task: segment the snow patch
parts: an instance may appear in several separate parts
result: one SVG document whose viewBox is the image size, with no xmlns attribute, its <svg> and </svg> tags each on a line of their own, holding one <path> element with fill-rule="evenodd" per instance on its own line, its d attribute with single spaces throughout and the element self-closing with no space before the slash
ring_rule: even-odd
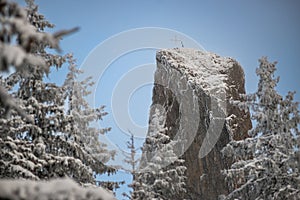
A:
<svg viewBox="0 0 300 200">
<path fill-rule="evenodd" d="M 71 179 L 67 178 L 63 179 L 58 179 L 46 182 L 46 181 L 17 180 L 0 180 L 0 199 L 17 200 L 24 200 L 39 199 L 48 200 L 46 199 L 67 200 L 83 199 L 92 200 L 115 200 L 113 194 L 104 189 L 99 187 L 95 188 L 90 187 L 86 188 L 81 187 Z"/>
</svg>

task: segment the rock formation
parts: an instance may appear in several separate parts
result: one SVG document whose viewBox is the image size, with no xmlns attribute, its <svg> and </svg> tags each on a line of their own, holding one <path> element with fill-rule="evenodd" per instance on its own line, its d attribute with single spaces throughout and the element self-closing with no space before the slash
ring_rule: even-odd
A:
<svg viewBox="0 0 300 200">
<path fill-rule="evenodd" d="M 231 58 L 227 58 L 221 57 L 215 54 L 193 49 L 181 48 L 183 49 L 174 48 L 176 49 L 168 49 L 157 52 L 157 69 L 155 73 L 155 84 L 153 89 L 152 106 L 150 112 L 150 119 L 155 108 L 165 109 L 166 125 L 168 128 L 168 135 L 181 141 L 176 149 L 176 153 L 186 160 L 185 164 L 187 168 L 187 199 L 217 199 L 218 195 L 228 193 L 228 189 L 225 183 L 221 170 L 229 167 L 232 161 L 224 159 L 221 153 L 222 148 L 229 142 L 231 138 L 240 139 L 247 137 L 247 132 L 251 127 L 251 123 L 249 114 L 229 104 L 229 99 L 239 99 L 239 94 L 245 94 L 244 81 L 244 72 L 238 62 Z M 177 196 L 173 199 L 179 199 Z"/>
</svg>

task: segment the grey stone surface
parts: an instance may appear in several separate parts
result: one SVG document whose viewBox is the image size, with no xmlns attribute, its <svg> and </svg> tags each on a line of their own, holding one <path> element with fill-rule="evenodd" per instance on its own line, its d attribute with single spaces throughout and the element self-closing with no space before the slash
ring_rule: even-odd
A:
<svg viewBox="0 0 300 200">
<path fill-rule="evenodd" d="M 247 137 L 247 131 L 252 127 L 249 114 L 229 104 L 229 98 L 239 99 L 239 94 L 245 94 L 245 81 L 243 69 L 238 62 L 231 58 L 225 58 L 212 53 L 191 49 L 168 49 L 157 52 L 157 69 L 155 73 L 155 84 L 153 90 L 152 105 L 149 120 L 151 120 L 151 115 L 156 107 L 163 108 L 166 112 L 166 125 L 168 128 L 168 135 L 174 138 L 182 141 L 176 153 L 186 160 L 185 164 L 187 168 L 187 199 L 217 199 L 218 195 L 228 193 L 228 188 L 225 183 L 224 177 L 221 173 L 221 170 L 227 168 L 231 165 L 232 161 L 224 159 L 221 153 L 222 148 L 229 142 L 231 138 L 240 139 Z M 229 116 L 236 116 L 231 118 L 229 123 Z M 202 156 L 199 153 L 202 147 Z M 174 197 L 174 199 L 179 199 L 179 197 Z M 209 152 L 207 155 L 203 152 Z"/>
</svg>

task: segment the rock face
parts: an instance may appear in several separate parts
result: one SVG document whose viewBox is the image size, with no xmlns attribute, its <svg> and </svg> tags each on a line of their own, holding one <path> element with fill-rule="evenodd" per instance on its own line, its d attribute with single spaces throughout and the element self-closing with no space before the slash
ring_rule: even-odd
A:
<svg viewBox="0 0 300 200">
<path fill-rule="evenodd" d="M 168 135 L 180 141 L 180 145 L 176 149 L 176 154 L 182 157 L 186 160 L 185 164 L 187 168 L 187 199 L 217 199 L 218 195 L 228 193 L 228 189 L 220 170 L 228 168 L 233 161 L 224 159 L 221 153 L 222 148 L 229 142 L 231 138 L 238 139 L 245 138 L 249 129 L 251 129 L 251 123 L 249 114 L 229 104 L 229 98 L 239 99 L 239 94 L 245 94 L 244 81 L 244 73 L 239 63 L 230 58 L 224 58 L 212 53 L 191 49 L 175 49 L 163 50 L 157 52 L 157 69 L 155 73 L 155 83 L 153 91 L 152 104 L 150 112 L 150 119 L 155 108 L 159 107 L 165 109 L 166 121 L 166 125 L 168 128 Z M 174 197 L 174 199 L 179 199 L 179 197 Z"/>
</svg>

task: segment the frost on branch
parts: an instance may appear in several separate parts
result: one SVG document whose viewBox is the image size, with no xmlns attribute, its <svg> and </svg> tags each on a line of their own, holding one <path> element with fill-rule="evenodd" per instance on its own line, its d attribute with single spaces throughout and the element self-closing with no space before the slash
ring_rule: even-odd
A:
<svg viewBox="0 0 300 200">
<path fill-rule="evenodd" d="M 143 147 L 143 155 L 139 169 L 132 184 L 134 189 L 132 195 L 132 199 L 138 200 L 143 199 L 171 199 L 175 196 L 181 196 L 186 192 L 185 185 L 186 175 L 185 177 L 186 168 L 184 165 L 184 160 L 179 158 L 174 152 L 174 148 L 177 142 L 172 140 L 169 136 L 166 135 L 165 118 L 157 108 L 151 120 L 149 127 L 149 133 Z"/>
<path fill-rule="evenodd" d="M 244 96 L 244 102 L 235 102 L 239 107 L 250 107 L 252 120 L 256 121 L 256 125 L 249 133 L 250 137 L 244 140 L 230 142 L 223 150 L 224 156 L 232 157 L 235 161 L 230 169 L 224 171 L 227 182 L 231 190 L 230 194 L 222 197 L 225 199 L 300 199 L 300 174 L 299 169 L 300 165 L 299 138 L 299 124 L 300 120 L 298 102 L 293 101 L 294 93 L 290 91 L 285 98 L 278 94 L 275 88 L 280 78 L 274 78 L 274 73 L 276 69 L 276 63 L 271 63 L 264 57 L 259 60 L 260 65 L 256 72 L 259 77 L 258 90 L 253 94 Z"/>
<path fill-rule="evenodd" d="M 36 66 L 32 63 L 20 62 L 23 68 L 17 69 L 6 77 L 0 77 L 0 86 L 10 93 L 3 93 L 1 97 L 0 118 L 0 163 L 0 178 L 22 178 L 35 180 L 62 177 L 69 177 L 81 184 L 97 184 L 93 175 L 116 171 L 105 166 L 105 162 L 112 158 L 113 152 L 109 152 L 103 144 L 99 142 L 98 135 L 110 129 L 96 129 L 91 126 L 92 121 L 101 120 L 105 114 L 102 107 L 96 110 L 89 108 L 87 104 L 83 99 L 88 93 L 89 82 L 77 82 L 70 76 L 62 87 L 48 81 L 45 76 L 51 67 L 60 68 L 68 58 L 71 70 L 76 70 L 71 56 L 63 56 L 46 52 L 47 48 L 52 47 L 56 48 L 60 37 L 70 31 L 61 31 L 52 35 L 44 32 L 44 28 L 53 26 L 48 22 L 37 11 L 37 7 L 30 1 L 26 11 L 15 4 L 1 1 L 2 10 L 0 14 L 6 24 L 1 27 L 1 34 L 5 36 L 0 42 L 6 45 L 13 43 L 26 52 L 26 58 L 30 55 L 40 58 L 46 63 L 42 66 Z M 7 109 L 13 99 L 18 108 L 25 113 L 21 115 L 18 109 Z M 76 75 L 76 71 L 70 71 L 69 76 Z M 24 115 L 30 118 L 30 121 L 24 119 Z M 1 64 L 1 71 L 6 70 Z M 3 101 L 3 94 L 8 99 Z M 21 27 L 15 28 L 21 24 L 26 24 Z M 14 42 L 10 41 L 15 38 Z"/>
<path fill-rule="evenodd" d="M 59 200 L 72 200 L 76 199 L 81 200 L 81 199 L 92 200 L 115 200 L 113 193 L 109 192 L 102 188 L 88 187 L 85 188 L 78 185 L 70 179 L 66 178 L 64 179 L 60 179 L 52 180 L 48 182 L 42 181 L 16 180 L 0 180 L 0 199 L 13 200 L 28 200 L 37 199 L 50 200 L 54 199 Z"/>
<path fill-rule="evenodd" d="M 75 61 L 72 56 L 73 55 L 68 55 L 67 58 L 69 65 L 69 72 L 65 81 L 63 87 L 66 93 L 67 113 L 71 121 L 71 123 L 67 126 L 65 131 L 72 135 L 70 138 L 72 140 L 81 142 L 85 151 L 86 157 L 85 161 L 92 167 L 93 171 L 101 174 L 106 172 L 110 174 L 115 172 L 115 170 L 109 167 L 107 167 L 103 164 L 114 158 L 115 151 L 108 151 L 105 144 L 99 141 L 99 134 L 106 134 L 111 128 L 107 128 L 99 129 L 92 125 L 102 119 L 107 114 L 104 110 L 104 106 L 95 109 L 91 108 L 87 101 L 85 99 L 90 93 L 87 89 L 95 83 L 91 82 L 89 77 L 84 80 L 80 81 L 78 79 L 79 74 L 82 72 L 76 68 Z"/>
<path fill-rule="evenodd" d="M 15 94 L 20 100 L 19 104 L 34 120 L 34 124 L 24 121 L 13 110 L 9 119 L 0 117 L 0 124 L 2 128 L 0 131 L 1 137 L 0 144 L 2 145 L 0 157 L 1 167 L 0 178 L 28 178 L 37 180 L 68 176 L 82 184 L 89 183 L 95 184 L 94 173 L 101 174 L 107 172 L 114 172 L 115 170 L 105 166 L 105 162 L 112 158 L 114 152 L 108 151 L 104 145 L 98 140 L 98 135 L 108 130 L 99 130 L 91 126 L 91 122 L 101 119 L 104 115 L 102 108 L 95 110 L 90 108 L 83 98 L 88 94 L 87 89 L 90 82 L 77 82 L 75 79 L 77 75 L 76 69 L 71 56 L 67 56 L 70 66 L 70 70 L 67 80 L 63 86 L 58 86 L 52 83 L 46 83 L 41 79 L 37 78 L 26 79 L 22 79 L 19 87 Z"/>
<path fill-rule="evenodd" d="M 53 48 L 59 51 L 59 41 L 63 35 L 76 31 L 78 29 L 73 29 L 66 31 L 62 31 L 52 34 L 47 33 L 43 31 L 45 27 L 52 27 L 54 26 L 45 20 L 44 21 L 44 16 L 37 13 L 37 7 L 33 2 L 29 0 L 27 9 L 21 8 L 18 4 L 4 0 L 1 0 L 0 9 L 0 72 L 9 72 L 9 68 L 14 68 L 14 71 L 20 74 L 20 78 L 33 75 L 31 74 L 42 76 L 49 73 L 49 68 L 54 65 L 61 66 L 62 63 L 59 57 L 52 56 L 45 51 L 45 48 Z M 7 89 L 4 85 L 0 85 L 0 104 L 2 108 L 3 106 L 8 114 L 11 109 L 15 109 L 22 117 L 27 119 L 28 122 L 33 120 L 24 113 L 18 106 L 16 100 L 9 95 Z"/>
</svg>

